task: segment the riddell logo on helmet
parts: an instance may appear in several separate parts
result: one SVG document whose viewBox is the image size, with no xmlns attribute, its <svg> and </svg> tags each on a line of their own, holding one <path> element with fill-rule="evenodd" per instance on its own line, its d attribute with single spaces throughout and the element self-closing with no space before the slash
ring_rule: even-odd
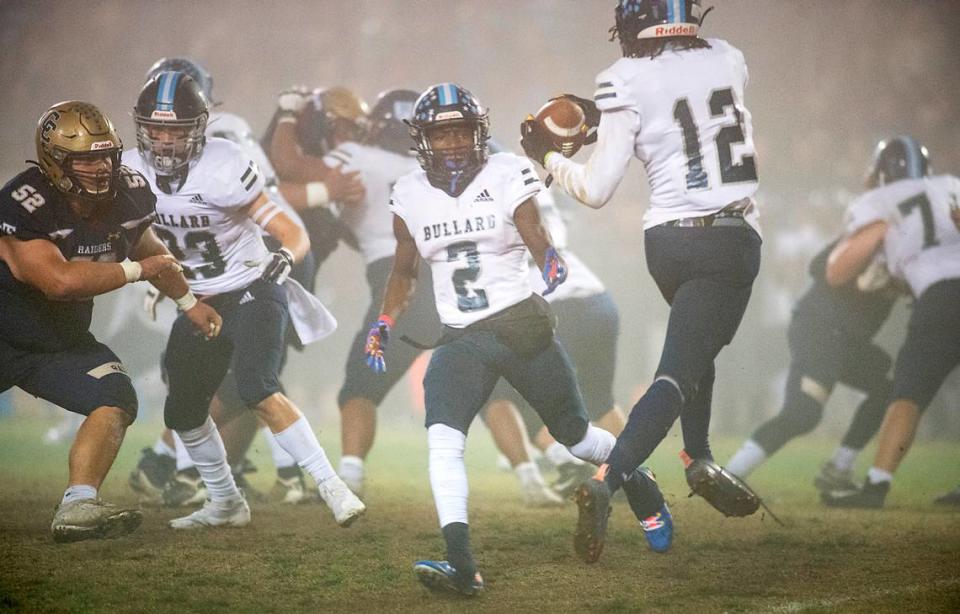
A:
<svg viewBox="0 0 960 614">
<path fill-rule="evenodd" d="M 95 151 L 112 148 L 114 145 L 113 141 L 103 141 L 95 142 L 91 144 L 90 151 Z"/>
<path fill-rule="evenodd" d="M 172 111 L 160 110 L 153 110 L 151 114 L 151 119 L 172 120 L 176 120 L 177 118 L 176 113 Z"/>
<path fill-rule="evenodd" d="M 654 38 L 680 36 L 697 36 L 699 28 L 697 24 L 673 24 L 669 25 L 660 25 L 648 28 L 641 32 L 638 38 Z"/>
</svg>

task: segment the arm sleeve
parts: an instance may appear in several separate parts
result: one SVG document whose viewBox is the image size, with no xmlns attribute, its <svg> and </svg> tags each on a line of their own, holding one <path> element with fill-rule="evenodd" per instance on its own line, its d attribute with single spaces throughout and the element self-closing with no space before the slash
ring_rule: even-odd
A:
<svg viewBox="0 0 960 614">
<path fill-rule="evenodd" d="M 639 130 L 640 118 L 634 110 L 627 108 L 612 111 L 603 111 L 598 131 L 598 140 L 586 164 L 579 164 L 556 153 L 552 153 L 547 156 L 546 169 L 553 174 L 556 181 L 566 192 L 590 207 L 597 208 L 601 207 L 609 201 L 625 174 L 633 155 L 636 136 Z"/>
</svg>

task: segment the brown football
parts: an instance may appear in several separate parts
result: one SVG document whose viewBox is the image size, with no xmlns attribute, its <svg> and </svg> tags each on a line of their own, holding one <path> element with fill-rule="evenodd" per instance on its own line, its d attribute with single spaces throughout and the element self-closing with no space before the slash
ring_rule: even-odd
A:
<svg viewBox="0 0 960 614">
<path fill-rule="evenodd" d="M 536 113 L 535 120 L 544 127 L 551 136 L 553 143 L 565 157 L 570 157 L 576 153 L 583 144 L 587 130 L 584 113 L 578 104 L 568 98 L 557 98 L 546 103 Z"/>
</svg>

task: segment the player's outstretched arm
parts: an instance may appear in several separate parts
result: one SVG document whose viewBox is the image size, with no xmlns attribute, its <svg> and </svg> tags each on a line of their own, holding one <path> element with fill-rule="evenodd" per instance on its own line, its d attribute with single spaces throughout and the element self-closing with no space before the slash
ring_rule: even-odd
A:
<svg viewBox="0 0 960 614">
<path fill-rule="evenodd" d="M 6 262 L 17 279 L 38 289 L 47 297 L 57 300 L 81 300 L 109 292 L 130 283 L 143 280 L 150 280 L 167 271 L 179 271 L 183 269 L 170 254 L 152 256 L 138 262 L 115 263 L 78 261 L 67 261 L 54 243 L 42 239 L 22 241 L 9 237 L 0 238 L 0 257 Z"/>
<path fill-rule="evenodd" d="M 518 206 L 514 213 L 514 222 L 520 235 L 542 273 L 543 278 L 547 286 L 544 295 L 549 294 L 565 281 L 567 274 L 567 266 L 554 247 L 549 232 L 542 222 L 536 200 L 531 197 Z"/>
<path fill-rule="evenodd" d="M 150 283 L 163 295 L 171 297 L 196 328 L 209 339 L 217 336 L 222 328 L 222 318 L 211 306 L 199 301 L 192 293 L 182 271 L 178 269 L 164 272 L 150 279 Z M 152 229 L 148 228 L 143 234 L 134 249 L 132 256 L 135 261 L 142 261 L 153 257 L 164 256 L 172 257 L 164 244 L 157 238 Z"/>
<path fill-rule="evenodd" d="M 887 221 L 876 221 L 862 228 L 849 237 L 840 242 L 831 253 L 828 259 L 826 270 L 826 279 L 829 285 L 836 287 L 845 285 L 866 269 L 876 252 L 881 246 L 888 227 Z"/>
</svg>

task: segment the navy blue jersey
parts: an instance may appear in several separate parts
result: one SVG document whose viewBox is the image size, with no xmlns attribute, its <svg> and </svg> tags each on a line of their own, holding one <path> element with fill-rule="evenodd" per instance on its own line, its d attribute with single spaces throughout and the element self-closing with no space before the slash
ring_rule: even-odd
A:
<svg viewBox="0 0 960 614">
<path fill-rule="evenodd" d="M 55 189 L 38 168 L 33 167 L 16 176 L 0 190 L 0 236 L 11 236 L 21 241 L 46 240 L 55 244 L 65 259 L 75 261 L 120 262 L 130 256 L 133 248 L 153 220 L 156 199 L 143 176 L 127 167 L 121 169 L 117 196 L 113 202 L 103 204 L 91 217 L 83 218 L 75 213 L 62 193 Z M 93 300 L 56 301 L 46 297 L 38 289 L 16 280 L 6 263 L 0 260 L 0 338 L 11 346 L 24 350 L 43 352 L 60 351 L 92 340 L 88 331 L 92 314 Z"/>
<path fill-rule="evenodd" d="M 889 315 L 897 296 L 896 292 L 888 288 L 870 292 L 863 292 L 858 289 L 855 279 L 840 287 L 831 287 L 826 280 L 826 265 L 830 254 L 840 240 L 834 240 L 814 257 L 809 267 L 809 272 L 812 278 L 812 285 L 800 299 L 794 309 L 794 317 L 817 319 L 825 325 L 829 324 L 858 339 L 869 340 L 876 334 Z"/>
</svg>

